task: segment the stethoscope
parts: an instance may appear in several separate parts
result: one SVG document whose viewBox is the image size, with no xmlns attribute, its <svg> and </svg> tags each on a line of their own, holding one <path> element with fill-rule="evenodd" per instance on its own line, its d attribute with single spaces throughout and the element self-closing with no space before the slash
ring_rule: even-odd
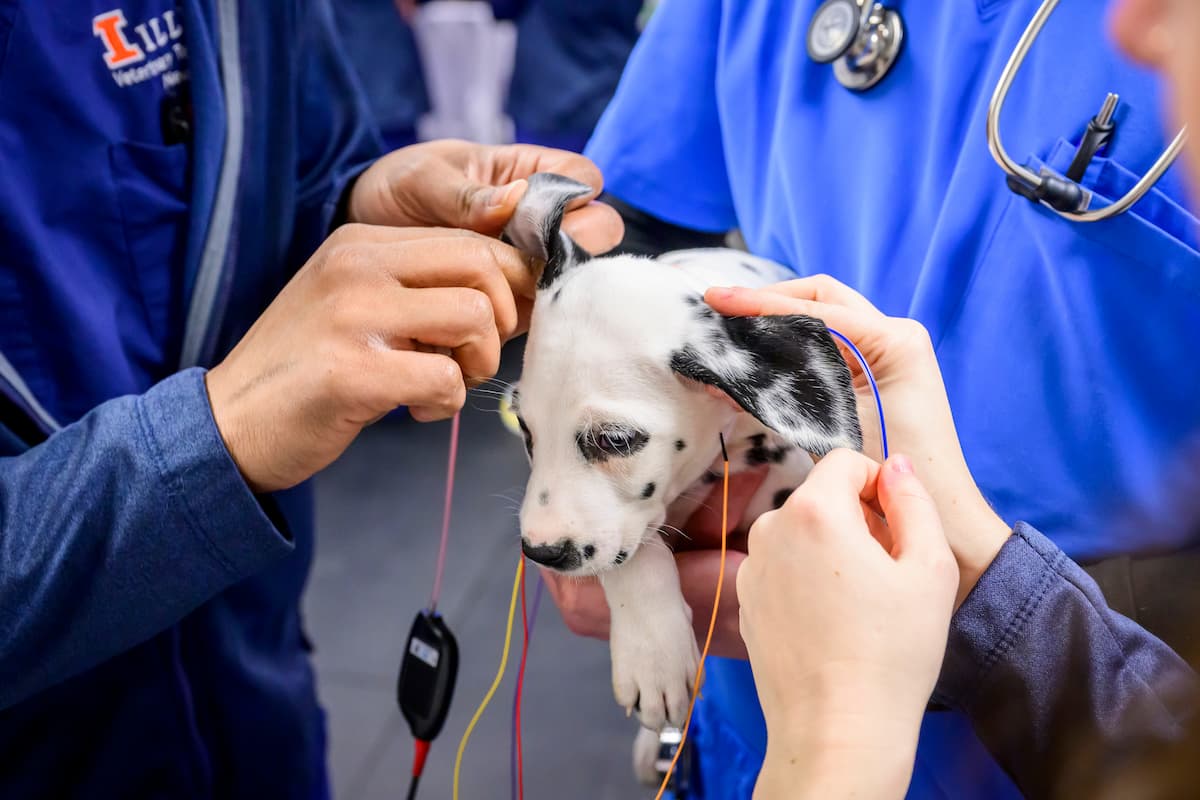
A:
<svg viewBox="0 0 1200 800">
<path fill-rule="evenodd" d="M 1153 165 L 1122 198 L 1099 208 L 1090 208 L 1094 195 L 1079 183 L 1091 159 L 1110 141 L 1116 126 L 1114 115 L 1120 97 L 1109 93 L 1099 113 L 1091 119 L 1071 165 L 1064 176 L 1043 166 L 1038 174 L 1013 160 L 1004 147 L 999 132 L 999 116 L 1016 75 L 1059 0 L 1044 0 L 1012 52 L 989 103 L 986 130 L 990 153 L 1007 176 L 1007 185 L 1013 191 L 1054 211 L 1065 219 L 1081 222 L 1094 222 L 1112 218 L 1128 210 L 1151 189 L 1177 159 L 1187 139 L 1187 127 L 1182 128 Z M 873 0 L 825 0 L 814 14 L 807 33 L 807 52 L 814 61 L 833 64 L 834 75 L 840 84 L 853 91 L 864 91 L 878 84 L 891 70 L 900 54 L 904 40 L 904 26 L 899 12 Z"/>
</svg>

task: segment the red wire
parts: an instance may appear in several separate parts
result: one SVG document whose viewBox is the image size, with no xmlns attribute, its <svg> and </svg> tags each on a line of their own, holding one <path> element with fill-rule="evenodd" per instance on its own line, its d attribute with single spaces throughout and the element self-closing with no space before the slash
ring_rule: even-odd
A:
<svg viewBox="0 0 1200 800">
<path fill-rule="evenodd" d="M 521 702 L 523 691 L 523 683 L 530 640 L 529 635 L 529 624 L 527 612 L 524 574 L 522 577 L 520 591 L 520 599 L 522 612 L 523 634 L 523 649 L 517 678 L 516 699 L 514 720 L 517 757 L 518 799 L 523 800 L 523 770 L 521 730 Z"/>
</svg>

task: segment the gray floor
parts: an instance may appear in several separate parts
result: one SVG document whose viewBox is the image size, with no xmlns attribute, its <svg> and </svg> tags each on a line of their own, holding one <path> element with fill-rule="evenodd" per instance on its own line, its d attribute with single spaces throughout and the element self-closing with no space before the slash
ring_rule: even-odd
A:
<svg viewBox="0 0 1200 800">
<path fill-rule="evenodd" d="M 331 768 L 338 800 L 391 800 L 404 797 L 413 752 L 409 732 L 394 703 L 394 685 L 400 653 L 414 613 L 428 601 L 439 533 L 449 426 L 383 421 L 367 431 L 318 481 L 318 553 L 305 604 L 308 627 L 315 642 L 321 696 L 329 714 Z M 434 744 L 419 795 L 422 800 L 450 799 L 453 762 L 459 738 L 497 668 L 518 549 L 517 507 L 527 472 L 522 445 L 499 425 L 494 397 L 473 393 L 464 414 L 451 539 L 441 609 L 458 639 L 462 658 L 454 706 L 441 737 Z M 527 669 L 523 728 L 526 798 L 641 798 L 654 796 L 633 781 L 629 754 L 635 728 L 610 697 L 607 646 L 570 635 L 547 596 L 535 631 Z M 511 662 L 508 676 L 471 740 L 464 760 L 461 800 L 504 798 L 509 794 L 509 725 L 516 663 Z M 514 358 L 508 354 L 504 373 L 512 378 Z"/>
</svg>

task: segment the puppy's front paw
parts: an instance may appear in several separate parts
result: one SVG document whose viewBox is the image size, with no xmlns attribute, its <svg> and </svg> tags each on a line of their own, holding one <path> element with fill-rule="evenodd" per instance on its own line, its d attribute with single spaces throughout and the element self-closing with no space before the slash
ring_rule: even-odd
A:
<svg viewBox="0 0 1200 800">
<path fill-rule="evenodd" d="M 699 659 L 699 652 L 691 624 L 689 607 L 682 604 L 674 609 L 657 608 L 621 621 L 614 619 L 610 635 L 614 693 L 618 704 L 630 711 L 636 711 L 643 726 L 658 731 L 668 724 L 678 727 L 684 725 Z"/>
</svg>

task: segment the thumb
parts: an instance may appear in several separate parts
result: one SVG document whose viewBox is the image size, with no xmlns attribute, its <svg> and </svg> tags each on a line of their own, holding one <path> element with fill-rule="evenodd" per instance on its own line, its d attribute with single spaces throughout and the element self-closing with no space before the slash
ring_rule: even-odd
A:
<svg viewBox="0 0 1200 800">
<path fill-rule="evenodd" d="M 499 233 L 509 221 L 529 185 L 524 178 L 499 186 L 494 186 L 470 182 L 459 189 L 458 196 L 463 199 L 458 203 L 457 215 L 461 218 L 450 221 L 453 227 L 461 227 L 486 235 L 494 235 Z"/>
<path fill-rule="evenodd" d="M 893 541 L 892 556 L 897 560 L 940 553 L 948 549 L 939 514 L 932 498 L 915 474 L 910 460 L 901 454 L 891 457 L 884 465 L 877 482 L 877 496 Z"/>
</svg>

